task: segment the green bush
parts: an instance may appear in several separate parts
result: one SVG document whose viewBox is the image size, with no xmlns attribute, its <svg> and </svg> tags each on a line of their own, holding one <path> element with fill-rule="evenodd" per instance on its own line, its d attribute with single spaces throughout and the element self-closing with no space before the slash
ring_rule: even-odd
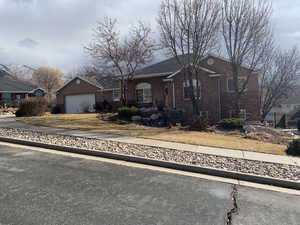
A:
<svg viewBox="0 0 300 225">
<path fill-rule="evenodd" d="M 231 130 L 238 129 L 242 129 L 245 124 L 245 121 L 240 119 L 235 118 L 231 118 L 229 119 L 224 119 L 218 122 L 217 125 L 222 128 L 225 129 Z"/>
<path fill-rule="evenodd" d="M 188 122 L 188 123 L 190 130 L 197 131 L 203 131 L 207 130 L 207 129 L 209 125 L 208 121 L 206 117 L 198 116 L 193 116 Z"/>
<path fill-rule="evenodd" d="M 19 105 L 19 109 L 16 112 L 16 117 L 23 117 L 40 116 L 44 115 L 47 110 L 48 104 L 46 99 L 44 98 L 29 98 L 21 101 Z"/>
<path fill-rule="evenodd" d="M 288 155 L 296 156 L 300 156 L 300 139 L 297 139 L 295 140 L 289 144 L 288 149 L 287 148 L 286 152 Z"/>
<path fill-rule="evenodd" d="M 140 115 L 140 110 L 138 108 L 134 107 L 121 107 L 119 108 L 118 109 L 118 114 L 119 118 L 127 120 L 130 120 L 132 116 Z"/>
<path fill-rule="evenodd" d="M 300 118 L 297 122 L 297 128 L 299 132 L 300 130 Z"/>
</svg>

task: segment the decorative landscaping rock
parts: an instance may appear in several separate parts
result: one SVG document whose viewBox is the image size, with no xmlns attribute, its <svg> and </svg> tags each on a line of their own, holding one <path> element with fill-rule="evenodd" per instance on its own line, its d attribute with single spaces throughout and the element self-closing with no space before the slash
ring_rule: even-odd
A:
<svg viewBox="0 0 300 225">
<path fill-rule="evenodd" d="M 140 116 L 132 116 L 131 119 L 134 123 L 139 123 L 142 119 L 142 117 Z"/>
<path fill-rule="evenodd" d="M 244 126 L 243 127 L 243 128 L 246 133 L 256 132 L 256 129 L 254 125 L 246 125 Z"/>
<path fill-rule="evenodd" d="M 0 136 L 17 139 L 49 144 L 63 146 L 100 151 L 109 152 L 141 157 L 149 159 L 161 160 L 175 162 L 190 165 L 194 165 L 231 171 L 266 176 L 276 178 L 296 181 L 300 181 L 300 167 L 295 165 L 290 165 L 249 160 L 234 158 L 217 156 L 195 152 L 186 151 L 157 147 L 134 144 L 130 144 L 113 141 L 109 141 L 92 138 L 80 137 L 61 135 L 49 134 L 32 130 L 9 128 L 0 128 Z"/>
<path fill-rule="evenodd" d="M 151 120 L 158 120 L 160 118 L 160 114 L 152 114 L 150 117 Z"/>
<path fill-rule="evenodd" d="M 152 114 L 156 114 L 158 112 L 157 108 L 153 107 L 149 108 L 140 108 L 140 112 L 142 117 L 150 117 Z"/>
</svg>

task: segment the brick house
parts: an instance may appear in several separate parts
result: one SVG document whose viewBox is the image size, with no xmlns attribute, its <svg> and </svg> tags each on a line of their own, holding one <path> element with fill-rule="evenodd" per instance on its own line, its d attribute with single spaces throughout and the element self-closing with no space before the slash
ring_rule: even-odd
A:
<svg viewBox="0 0 300 225">
<path fill-rule="evenodd" d="M 25 82 L 17 79 L 13 77 L 6 71 L 2 69 L 0 69 L 0 103 L 9 103 L 21 100 L 30 97 L 42 97 L 45 95 L 45 91 L 41 88 L 37 87 L 37 86 L 32 84 L 29 82 Z"/>
<path fill-rule="evenodd" d="M 137 72 L 133 79 L 129 82 L 128 89 L 129 101 L 134 102 L 140 105 L 156 105 L 161 103 L 170 108 L 183 109 L 190 115 L 192 112 L 192 103 L 188 95 L 189 88 L 186 84 L 180 67 L 177 63 L 175 57 L 147 67 Z M 231 117 L 233 110 L 233 102 L 234 96 L 232 76 L 230 74 L 230 62 L 223 58 L 211 55 L 204 57 L 200 66 L 202 80 L 200 86 L 200 93 L 199 106 L 201 111 L 201 115 L 208 117 L 211 122 L 215 122 L 223 118 Z M 120 90 L 116 81 L 108 82 L 91 82 L 77 76 L 69 82 L 57 92 L 57 100 L 63 112 L 69 113 L 80 112 L 79 105 L 85 103 L 91 105 L 105 100 L 115 105 L 120 104 Z M 260 120 L 259 93 L 259 73 L 252 73 L 245 66 L 240 74 L 244 74 L 239 79 L 246 79 L 247 73 L 251 74 L 245 93 L 242 97 L 241 102 L 241 112 L 246 119 L 251 120 Z M 72 110 L 73 104 L 77 105 L 77 111 Z"/>
</svg>

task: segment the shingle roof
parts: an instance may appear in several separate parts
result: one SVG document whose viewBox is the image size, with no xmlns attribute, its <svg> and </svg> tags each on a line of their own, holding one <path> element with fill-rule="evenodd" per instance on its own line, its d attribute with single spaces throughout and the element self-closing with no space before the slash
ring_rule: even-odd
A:
<svg viewBox="0 0 300 225">
<path fill-rule="evenodd" d="M 7 75 L 2 75 L 4 74 L 0 75 L 0 92 L 28 92 L 32 91 L 38 87 L 30 83 L 14 79 L 11 77 Z"/>
<path fill-rule="evenodd" d="M 141 75 L 153 74 L 172 73 L 176 72 L 182 68 L 178 63 L 176 58 L 174 57 L 169 59 L 168 59 L 155 64 L 151 65 L 139 70 L 136 72 L 136 76 Z M 183 57 L 182 55 L 181 57 Z"/>
<path fill-rule="evenodd" d="M 102 86 L 104 90 L 109 89 L 115 89 L 119 88 L 119 80 L 117 78 L 109 76 L 105 77 L 101 76 L 97 76 L 96 81 L 97 79 L 97 84 L 100 86 Z"/>
</svg>

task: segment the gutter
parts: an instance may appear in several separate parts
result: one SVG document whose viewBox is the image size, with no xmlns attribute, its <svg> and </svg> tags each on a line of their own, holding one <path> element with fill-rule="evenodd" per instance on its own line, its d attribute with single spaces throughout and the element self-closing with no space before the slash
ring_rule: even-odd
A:
<svg viewBox="0 0 300 225">
<path fill-rule="evenodd" d="M 147 165 L 155 166 L 183 171 L 203 174 L 220 177 L 239 180 L 242 181 L 254 182 L 259 184 L 270 185 L 283 188 L 287 188 L 296 190 L 300 190 L 300 182 L 262 176 L 237 172 L 218 169 L 208 167 L 196 166 L 169 161 L 165 161 L 145 158 L 136 156 L 132 156 L 118 153 L 105 152 L 86 149 L 82 149 L 74 147 L 70 147 L 48 144 L 43 143 L 11 138 L 4 137 L 0 136 L 0 141 L 3 142 L 28 146 L 44 148 L 52 150 L 72 153 L 93 156 L 111 159 L 142 164 Z"/>
<path fill-rule="evenodd" d="M 175 85 L 173 80 L 172 82 L 173 96 L 173 108 L 176 109 L 176 102 L 175 89 Z"/>
</svg>

